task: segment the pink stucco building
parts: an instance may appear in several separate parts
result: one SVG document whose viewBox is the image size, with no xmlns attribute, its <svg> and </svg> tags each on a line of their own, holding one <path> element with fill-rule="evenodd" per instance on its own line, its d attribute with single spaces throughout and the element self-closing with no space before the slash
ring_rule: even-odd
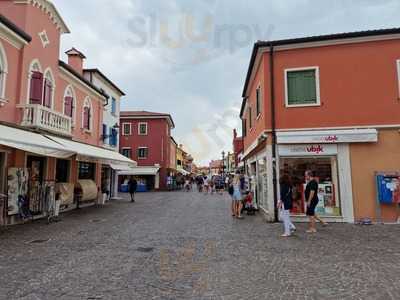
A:
<svg viewBox="0 0 400 300">
<path fill-rule="evenodd" d="M 42 215 L 45 209 L 42 199 L 36 199 L 32 193 L 33 188 L 54 190 L 58 197 L 62 194 L 64 207 L 72 208 L 77 194 L 73 192 L 78 187 L 82 188 L 84 194 L 91 191 L 88 201 L 97 198 L 97 191 L 101 185 L 101 165 L 108 164 L 118 168 L 118 164 L 132 164 L 133 162 L 114 152 L 102 148 L 102 140 L 103 109 L 109 96 L 90 82 L 83 75 L 84 54 L 74 48 L 67 51 L 68 61 L 64 62 L 59 59 L 60 51 L 60 40 L 62 35 L 70 33 L 69 29 L 54 5 L 47 0 L 22 1 L 2 0 L 0 4 L 0 180 L 0 194 L 8 194 L 8 201 L 0 203 L 1 221 L 11 219 L 20 213 L 15 199 L 22 195 L 26 200 L 26 204 L 32 213 Z M 20 195 L 11 194 L 10 172 L 16 172 L 17 167 L 27 171 L 27 190 Z"/>
</svg>

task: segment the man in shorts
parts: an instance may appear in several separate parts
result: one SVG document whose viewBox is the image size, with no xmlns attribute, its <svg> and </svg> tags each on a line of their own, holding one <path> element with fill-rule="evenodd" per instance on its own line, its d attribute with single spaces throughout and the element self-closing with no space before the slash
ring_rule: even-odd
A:
<svg viewBox="0 0 400 300">
<path fill-rule="evenodd" d="M 310 223 L 309 224 L 309 229 L 305 232 L 310 233 L 316 233 L 316 219 L 321 222 L 324 226 L 328 224 L 325 222 L 315 214 L 315 210 L 317 205 L 319 201 L 318 194 L 318 182 L 316 176 L 315 171 L 309 170 L 305 172 L 305 179 L 307 184 L 305 191 L 305 200 L 307 205 L 306 214 L 309 218 Z"/>
</svg>

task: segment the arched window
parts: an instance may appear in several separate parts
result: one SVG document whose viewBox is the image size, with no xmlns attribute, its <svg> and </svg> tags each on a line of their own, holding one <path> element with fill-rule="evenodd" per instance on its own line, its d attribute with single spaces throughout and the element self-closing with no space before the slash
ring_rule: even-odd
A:
<svg viewBox="0 0 400 300">
<path fill-rule="evenodd" d="M 82 125 L 83 129 L 90 131 L 92 128 L 91 124 L 92 122 L 92 106 L 91 101 L 89 97 L 86 97 L 85 102 L 84 100 L 83 112 Z"/>
<path fill-rule="evenodd" d="M 50 108 L 52 107 L 54 91 L 55 84 L 54 82 L 54 78 L 50 69 L 47 69 L 45 73 L 44 83 L 43 106 Z"/>
<path fill-rule="evenodd" d="M 5 99 L 6 77 L 7 73 L 7 61 L 6 54 L 2 45 L 0 41 L 0 101 L 1 103 L 1 99 Z"/>
<path fill-rule="evenodd" d="M 29 82 L 29 101 L 27 101 L 31 104 L 42 104 L 43 92 L 43 76 L 42 69 L 38 60 L 34 60 L 31 64 L 29 70 L 29 74 L 28 78 Z"/>
<path fill-rule="evenodd" d="M 75 111 L 75 103 L 76 99 L 74 90 L 72 86 L 70 84 L 66 89 L 64 95 L 64 114 L 69 117 L 73 120 L 74 119 Z"/>
</svg>

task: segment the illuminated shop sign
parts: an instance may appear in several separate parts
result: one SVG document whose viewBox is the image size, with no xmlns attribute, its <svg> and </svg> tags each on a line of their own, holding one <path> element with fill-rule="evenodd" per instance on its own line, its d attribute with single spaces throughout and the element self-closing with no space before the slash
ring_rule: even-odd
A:
<svg viewBox="0 0 400 300">
<path fill-rule="evenodd" d="M 378 138 L 376 129 L 359 129 L 355 130 L 341 130 L 319 131 L 306 131 L 284 132 L 277 132 L 277 138 L 278 144 L 302 144 L 309 143 L 324 144 L 347 143 L 370 142 L 377 142 Z"/>
<path fill-rule="evenodd" d="M 279 155 L 282 156 L 316 156 L 333 155 L 337 154 L 338 150 L 337 145 L 315 144 L 310 144 L 308 145 L 281 145 L 278 147 Z"/>
</svg>

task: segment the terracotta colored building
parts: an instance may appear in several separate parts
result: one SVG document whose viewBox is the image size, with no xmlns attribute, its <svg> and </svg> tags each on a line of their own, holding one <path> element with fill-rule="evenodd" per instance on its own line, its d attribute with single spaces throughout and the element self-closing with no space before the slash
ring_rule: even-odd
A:
<svg viewBox="0 0 400 300">
<path fill-rule="evenodd" d="M 237 134 L 237 130 L 235 129 L 234 128 L 233 135 L 233 148 L 234 164 L 236 168 L 239 168 L 245 165 L 243 163 L 241 160 L 241 158 L 243 154 L 244 145 L 243 144 L 243 137 L 239 137 Z"/>
<path fill-rule="evenodd" d="M 46 210 L 46 203 L 54 198 L 55 193 L 60 193 L 61 206 L 71 208 L 76 205 L 74 188 L 79 186 L 83 192 L 81 200 L 97 200 L 98 190 L 101 185 L 101 165 L 113 163 L 134 163 L 119 154 L 103 149 L 100 137 L 103 114 L 103 108 L 108 96 L 83 77 L 83 54 L 74 50 L 68 52 L 68 63 L 59 60 L 61 35 L 69 33 L 69 29 L 51 1 L 19 1 L 5 0 L 0 2 L 0 81 L 0 194 L 8 194 L 8 200 L 0 205 L 0 214 L 3 220 L 10 222 L 18 221 L 18 217 L 23 209 L 29 217 L 42 217 Z"/>
<path fill-rule="evenodd" d="M 121 130 L 120 135 L 120 150 L 123 155 L 138 162 L 138 167 L 135 175 L 146 184 L 149 189 L 166 189 L 166 183 L 168 174 L 174 171 L 176 167 L 173 160 L 171 151 L 174 149 L 171 138 L 171 131 L 175 126 L 171 115 L 162 113 L 142 111 L 122 111 L 120 115 Z"/>
<path fill-rule="evenodd" d="M 265 42 L 257 42 L 254 46 L 243 92 L 243 103 L 240 115 L 243 125 L 245 167 L 252 180 L 252 187 L 258 204 L 271 220 L 277 216 L 276 205 L 279 188 L 278 179 L 281 174 L 288 174 L 295 185 L 295 207 L 292 213 L 300 218 L 304 217 L 304 172 L 308 169 L 315 170 L 320 182 L 318 213 L 329 221 L 354 222 L 364 218 L 397 223 L 400 181 L 398 176 L 400 169 L 400 116 L 398 112 L 400 107 L 400 29 L 389 29 Z M 383 179 L 376 179 L 377 172 L 388 176 Z M 382 188 L 378 188 L 377 181 Z"/>
</svg>

